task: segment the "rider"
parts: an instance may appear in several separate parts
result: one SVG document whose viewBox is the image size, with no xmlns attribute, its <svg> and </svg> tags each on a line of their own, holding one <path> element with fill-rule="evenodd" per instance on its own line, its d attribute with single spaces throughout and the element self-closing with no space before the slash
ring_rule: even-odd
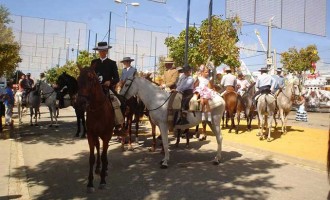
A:
<svg viewBox="0 0 330 200">
<path fill-rule="evenodd" d="M 177 85 L 176 89 L 172 89 L 172 91 L 177 91 L 181 93 L 182 93 L 182 109 L 184 110 L 188 110 L 189 108 L 189 101 L 192 97 L 193 95 L 194 83 L 194 79 L 191 74 L 192 70 L 190 66 L 188 65 L 182 68 L 183 73 L 178 82 Z M 181 119 L 179 123 L 180 125 L 189 124 L 189 123 L 186 118 L 186 112 L 182 112 Z"/>
<path fill-rule="evenodd" d="M 231 73 L 232 71 L 230 67 L 226 67 L 225 70 L 226 74 L 222 77 L 220 85 L 225 88 L 225 91 L 221 93 L 221 97 L 222 96 L 226 93 L 228 92 L 232 92 L 235 91 L 236 86 L 237 82 L 237 80 L 236 76 L 235 76 Z"/>
<path fill-rule="evenodd" d="M 274 79 L 271 75 L 267 74 L 268 70 L 266 67 L 261 69 L 257 71 L 260 71 L 261 73 L 261 74 L 258 78 L 256 82 L 255 86 L 258 91 L 254 94 L 253 99 L 253 104 L 256 105 L 257 99 L 255 99 L 259 94 L 263 94 L 264 93 L 268 94 L 274 91 L 275 84 L 275 80 Z"/>
<path fill-rule="evenodd" d="M 238 72 L 238 76 L 236 88 L 237 88 L 237 93 L 242 96 L 244 96 L 242 95 L 246 92 L 250 85 L 249 81 L 245 79 L 245 78 L 242 72 Z"/>
<path fill-rule="evenodd" d="M 124 64 L 123 68 L 122 73 L 120 80 L 120 83 L 123 84 L 126 80 L 128 78 L 132 76 L 136 73 L 137 69 L 132 66 L 131 67 L 131 62 L 135 60 L 128 57 L 124 57 L 122 61 L 119 61 Z"/>
<path fill-rule="evenodd" d="M 24 74 L 22 74 L 21 79 L 20 79 L 18 84 L 19 86 L 19 92 L 23 93 L 22 94 L 22 106 L 25 107 L 26 107 L 26 102 L 27 104 L 26 100 L 27 94 L 27 82 L 26 75 Z"/>
<path fill-rule="evenodd" d="M 46 77 L 44 73 L 42 71 L 40 74 L 40 80 L 46 82 Z M 43 104 L 45 101 L 45 97 L 43 93 L 41 91 L 41 100 Z"/>
<path fill-rule="evenodd" d="M 177 69 L 176 69 L 174 65 L 173 67 L 174 61 L 172 58 L 166 58 L 164 62 L 165 64 L 166 71 L 164 72 L 164 76 L 163 80 L 164 82 L 160 87 L 163 89 L 169 88 L 170 89 L 175 89 L 177 81 L 178 81 L 179 73 Z"/>
<path fill-rule="evenodd" d="M 275 83 L 274 92 L 277 97 L 278 94 L 284 86 L 284 77 L 282 75 L 282 68 L 277 68 L 276 72 L 278 73 L 275 75 L 273 75 L 274 80 L 275 78 Z"/>
<path fill-rule="evenodd" d="M 120 107 L 120 103 L 118 99 L 115 95 L 116 94 L 115 87 L 119 80 L 118 68 L 116 62 L 112 60 L 107 57 L 108 51 L 108 50 L 113 47 L 109 46 L 108 46 L 107 42 L 99 42 L 97 46 L 98 47 L 93 48 L 93 50 L 97 50 L 99 54 L 99 58 L 97 59 L 92 60 L 91 65 L 94 69 L 96 73 L 99 78 L 99 80 L 102 85 L 104 89 L 105 94 L 109 97 L 114 108 L 115 114 L 116 132 L 118 133 L 123 131 L 122 126 L 124 122 L 123 114 L 122 113 Z"/>
</svg>

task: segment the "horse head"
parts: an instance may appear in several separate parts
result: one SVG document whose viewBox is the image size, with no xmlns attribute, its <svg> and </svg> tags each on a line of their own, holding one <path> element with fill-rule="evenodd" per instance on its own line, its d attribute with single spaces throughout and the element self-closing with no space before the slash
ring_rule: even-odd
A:
<svg viewBox="0 0 330 200">
<path fill-rule="evenodd" d="M 58 78 L 56 82 L 57 86 L 58 86 L 58 90 L 60 90 L 64 88 L 66 86 L 68 88 L 68 92 L 70 95 L 71 96 L 75 95 L 78 91 L 78 85 L 77 81 L 74 77 L 69 75 L 65 72 L 63 72 Z"/>
<path fill-rule="evenodd" d="M 133 76 L 128 77 L 124 83 L 119 93 L 122 96 L 126 99 L 130 99 L 133 96 L 137 94 L 137 87 L 133 83 L 136 78 L 135 74 L 133 74 Z"/>
<path fill-rule="evenodd" d="M 91 99 L 95 97 L 95 95 L 94 97 L 96 91 L 101 91 L 103 95 L 103 93 L 102 88 L 99 82 L 99 80 L 93 68 L 89 67 L 84 67 L 86 68 L 78 68 L 80 69 L 80 73 L 77 80 L 78 86 L 78 91 L 77 104 L 84 107 L 89 105 Z"/>
</svg>

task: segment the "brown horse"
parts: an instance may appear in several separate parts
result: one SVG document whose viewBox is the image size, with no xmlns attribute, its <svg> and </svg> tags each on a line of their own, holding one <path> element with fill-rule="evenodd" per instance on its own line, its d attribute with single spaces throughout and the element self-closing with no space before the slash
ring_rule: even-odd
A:
<svg viewBox="0 0 330 200">
<path fill-rule="evenodd" d="M 229 133 L 231 133 L 231 130 L 235 128 L 235 131 L 237 135 L 238 133 L 238 128 L 240 121 L 240 114 L 244 109 L 244 105 L 243 105 L 241 96 L 236 93 L 237 92 L 232 91 L 228 91 L 223 95 L 225 102 L 226 120 L 226 126 L 228 126 L 228 122 L 229 118 L 231 121 L 231 125 L 229 129 Z M 237 125 L 235 125 L 235 121 L 234 118 L 236 113 L 237 115 Z M 221 126 L 224 127 L 224 124 Z"/>
<path fill-rule="evenodd" d="M 87 116 L 86 120 L 86 124 L 88 132 L 87 137 L 90 151 L 89 162 L 90 169 L 89 170 L 88 184 L 87 187 L 88 192 L 94 192 L 93 179 L 93 169 L 95 161 L 94 149 L 96 148 L 97 152 L 95 173 L 100 175 L 101 179 L 99 187 L 100 189 L 104 189 L 106 184 L 105 178 L 107 174 L 108 167 L 107 152 L 109 146 L 109 142 L 113 134 L 113 130 L 115 125 L 115 118 L 113 108 L 111 103 L 108 97 L 104 93 L 102 87 L 96 74 L 92 67 L 87 67 L 83 68 L 79 67 L 80 71 L 80 74 L 77 80 L 79 88 L 78 93 L 78 104 L 82 105 L 86 105 Z M 103 141 L 102 150 L 101 161 L 100 158 L 100 146 L 99 137 Z M 102 167 L 100 173 L 100 165 L 102 161 Z"/>
</svg>

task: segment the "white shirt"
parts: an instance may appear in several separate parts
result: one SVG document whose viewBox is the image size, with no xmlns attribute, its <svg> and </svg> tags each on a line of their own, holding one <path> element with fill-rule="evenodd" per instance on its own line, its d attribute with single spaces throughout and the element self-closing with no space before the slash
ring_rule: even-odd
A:
<svg viewBox="0 0 330 200">
<path fill-rule="evenodd" d="M 231 86 L 235 87 L 236 85 L 236 78 L 237 80 L 236 76 L 235 76 L 230 73 L 229 73 L 225 75 L 224 75 L 221 80 L 221 83 L 220 84 L 225 87 L 230 86 Z"/>
<path fill-rule="evenodd" d="M 255 84 L 256 89 L 259 89 L 260 87 L 267 86 L 267 85 L 271 86 L 271 90 L 273 91 L 275 86 L 275 80 L 271 75 L 264 73 L 262 74 L 261 74 L 258 78 L 256 82 L 256 86 Z"/>
<path fill-rule="evenodd" d="M 245 79 L 242 80 L 238 79 L 237 80 L 237 88 L 238 88 L 237 92 L 241 95 L 243 95 L 246 90 L 247 90 L 250 85 L 250 83 Z"/>
</svg>

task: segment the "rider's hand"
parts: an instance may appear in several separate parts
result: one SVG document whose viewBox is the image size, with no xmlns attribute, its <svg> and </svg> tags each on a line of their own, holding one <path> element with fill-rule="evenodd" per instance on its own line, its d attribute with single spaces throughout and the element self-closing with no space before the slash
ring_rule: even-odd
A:
<svg viewBox="0 0 330 200">
<path fill-rule="evenodd" d="M 102 84 L 108 87 L 110 87 L 110 81 L 106 81 Z"/>
</svg>

